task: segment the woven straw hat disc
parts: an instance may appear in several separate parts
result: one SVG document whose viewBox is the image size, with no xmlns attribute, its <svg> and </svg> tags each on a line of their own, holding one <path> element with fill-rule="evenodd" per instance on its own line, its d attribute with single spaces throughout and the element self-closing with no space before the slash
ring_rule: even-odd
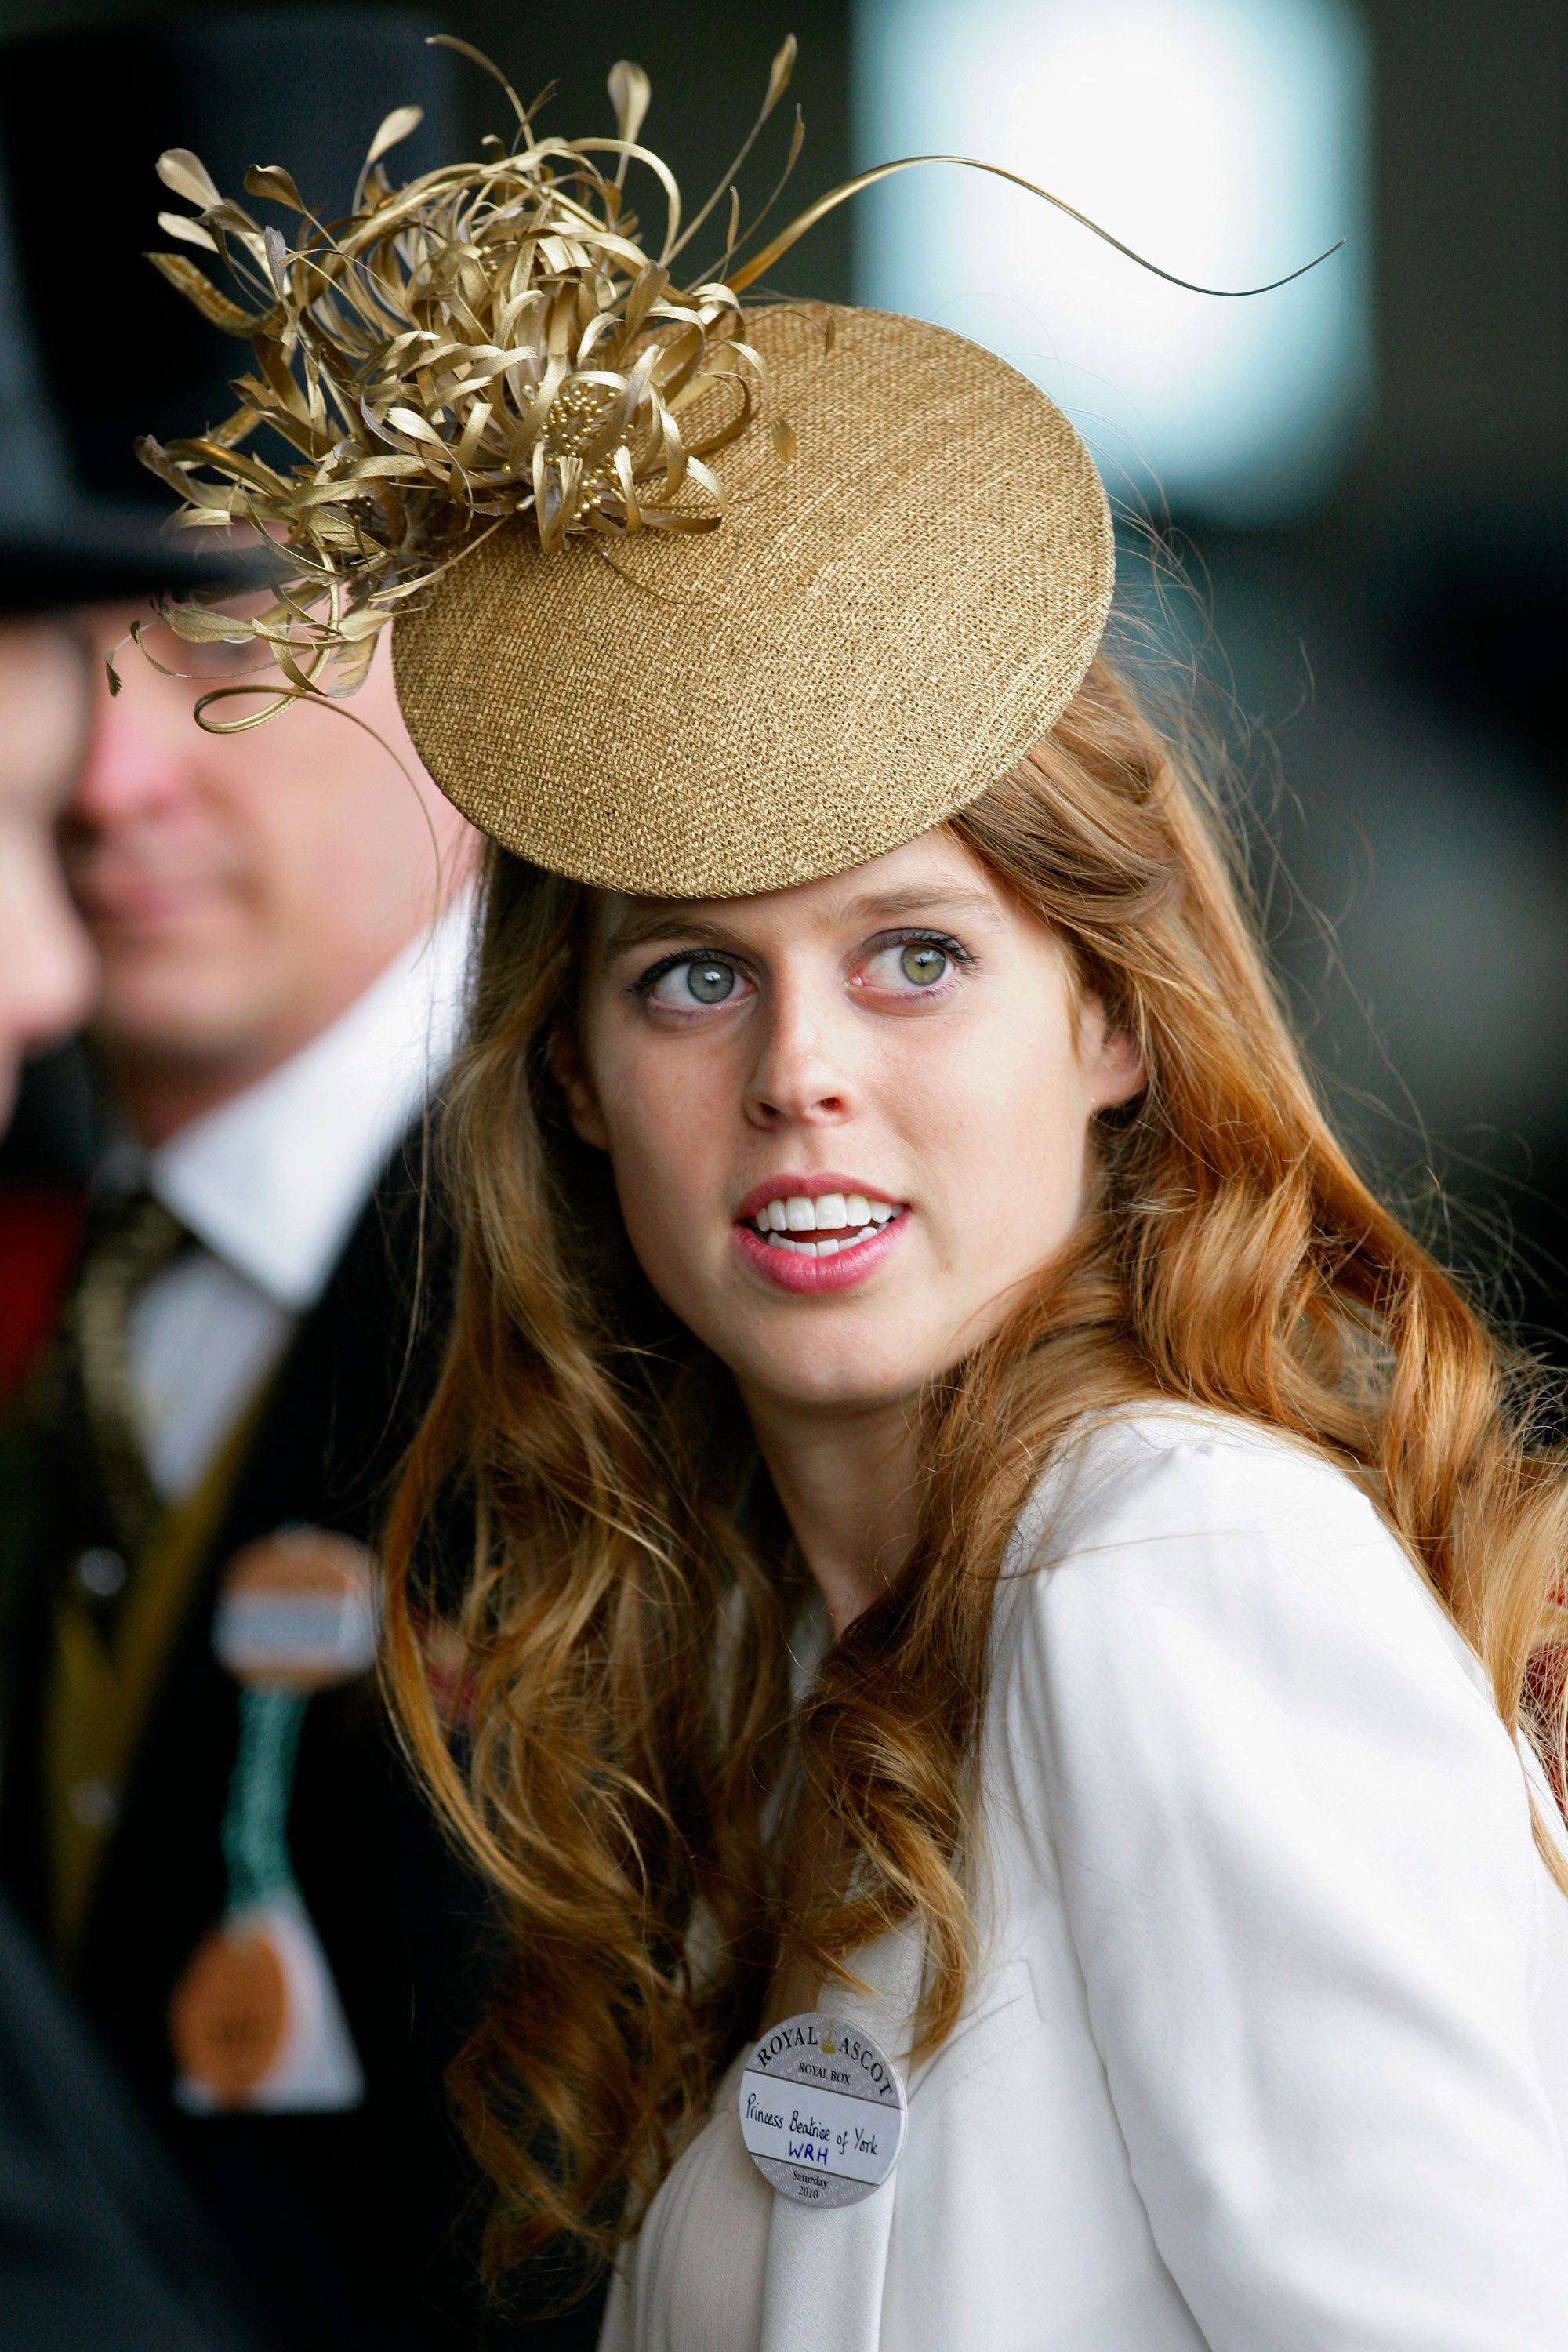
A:
<svg viewBox="0 0 1568 2352">
<path fill-rule="evenodd" d="M 742 897 L 862 865 L 940 823 L 995 782 L 1057 720 L 1089 667 L 1108 612 L 1114 572 L 1110 514 L 1090 457 L 1069 423 L 1041 392 L 993 355 L 942 329 L 889 314 L 815 305 L 752 314 L 744 330 L 770 370 L 766 412 L 795 428 L 797 455 L 785 463 L 763 422 L 712 460 L 725 491 L 725 521 L 710 535 L 584 536 L 545 554 L 529 521 L 505 526 L 453 569 L 394 628 L 398 698 L 419 755 L 442 790 L 476 824 L 522 858 L 598 887 L 667 897 Z"/>
</svg>

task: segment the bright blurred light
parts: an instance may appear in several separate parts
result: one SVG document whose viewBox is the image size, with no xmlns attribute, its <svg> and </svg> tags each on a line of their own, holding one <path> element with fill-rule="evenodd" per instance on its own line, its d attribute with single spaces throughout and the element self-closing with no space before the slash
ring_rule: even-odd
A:
<svg viewBox="0 0 1568 2352">
<path fill-rule="evenodd" d="M 1368 202 L 1370 63 L 1359 16 L 1348 0 L 856 0 L 854 126 L 857 167 L 929 151 L 977 155 L 1043 184 L 1163 268 L 1208 287 L 1247 287 L 1276 278 L 1344 235 L 1348 247 L 1297 283 L 1248 301 L 1216 300 L 1166 286 L 1037 200 L 986 175 L 938 165 L 902 174 L 858 200 L 856 299 L 938 321 L 994 349 L 1032 376 L 1068 409 L 1093 445 L 1113 490 L 1165 497 L 1175 509 L 1244 526 L 1285 520 L 1319 502 L 1352 447 L 1370 394 Z"/>
</svg>

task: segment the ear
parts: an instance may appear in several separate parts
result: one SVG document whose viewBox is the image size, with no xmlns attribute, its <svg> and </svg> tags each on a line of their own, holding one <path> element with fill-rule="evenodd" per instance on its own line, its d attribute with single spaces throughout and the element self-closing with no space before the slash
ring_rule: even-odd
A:
<svg viewBox="0 0 1568 2352">
<path fill-rule="evenodd" d="M 549 1066 L 563 1094 L 571 1124 L 578 1138 L 592 1147 L 608 1151 L 609 1139 L 599 1100 L 574 1031 L 563 1027 L 556 1031 L 549 1049 Z"/>
<path fill-rule="evenodd" d="M 1103 1002 L 1092 993 L 1084 1000 L 1082 1014 L 1082 1059 L 1091 1111 L 1095 1113 L 1124 1104 L 1145 1088 L 1148 1082 L 1146 1060 L 1132 1030 L 1110 1024 Z"/>
</svg>

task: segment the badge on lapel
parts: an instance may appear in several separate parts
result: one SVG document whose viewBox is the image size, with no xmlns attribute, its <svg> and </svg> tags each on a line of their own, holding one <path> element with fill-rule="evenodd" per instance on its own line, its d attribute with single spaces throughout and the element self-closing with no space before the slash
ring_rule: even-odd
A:
<svg viewBox="0 0 1568 2352">
<path fill-rule="evenodd" d="M 794 2202 L 824 2210 L 852 2205 L 870 2195 L 889 2179 L 899 2160 L 907 2125 L 907 2095 L 895 2067 L 869 2034 L 847 2021 L 816 2011 L 795 2016 L 770 2029 L 756 2044 L 741 2076 L 737 2099 L 743 2141 L 758 2168 L 777 2192 Z"/>
<path fill-rule="evenodd" d="M 230 1564 L 214 1618 L 215 1654 L 240 1685 L 240 1736 L 222 1832 L 229 1884 L 226 1915 L 195 1951 L 172 1997 L 168 2028 L 179 2072 L 174 2096 L 186 2110 L 331 2111 L 356 2107 L 364 2096 L 364 2078 L 329 1964 L 294 1876 L 286 1839 L 299 1736 L 310 1696 L 363 1675 L 374 1663 L 376 1640 L 374 1562 L 363 1547 L 324 1529 L 291 1527 L 246 1547 Z"/>
<path fill-rule="evenodd" d="M 218 1660 L 244 1685 L 305 1695 L 345 1682 L 368 1671 L 375 1660 L 374 1567 L 365 1547 L 326 1530 L 304 1527 L 282 1529 L 243 1549 L 230 1564 L 215 1616 L 212 1643 Z"/>
</svg>

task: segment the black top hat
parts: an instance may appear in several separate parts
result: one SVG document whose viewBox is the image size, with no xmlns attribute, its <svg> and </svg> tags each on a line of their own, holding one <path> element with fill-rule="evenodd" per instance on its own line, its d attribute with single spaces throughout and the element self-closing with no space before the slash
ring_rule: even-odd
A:
<svg viewBox="0 0 1568 2352">
<path fill-rule="evenodd" d="M 321 219 L 345 213 L 366 151 L 384 116 L 405 102 L 423 106 L 425 121 L 394 153 L 391 168 L 407 177 L 450 159 L 457 143 L 451 52 L 426 46 L 433 20 L 367 8 L 268 8 L 87 27 L 21 40 L 0 49 L 0 195 L 11 231 L 0 213 L 0 609 L 16 612 L 190 586 L 233 572 L 163 531 L 173 500 L 132 454 L 139 433 L 166 439 L 205 431 L 237 405 L 229 381 L 249 364 L 249 348 L 206 324 L 145 259 L 147 251 L 171 246 L 156 215 L 174 202 L 155 175 L 157 156 L 172 145 L 195 151 L 220 187 L 292 238 L 298 220 L 244 195 L 244 173 L 253 163 L 284 163 Z"/>
</svg>

